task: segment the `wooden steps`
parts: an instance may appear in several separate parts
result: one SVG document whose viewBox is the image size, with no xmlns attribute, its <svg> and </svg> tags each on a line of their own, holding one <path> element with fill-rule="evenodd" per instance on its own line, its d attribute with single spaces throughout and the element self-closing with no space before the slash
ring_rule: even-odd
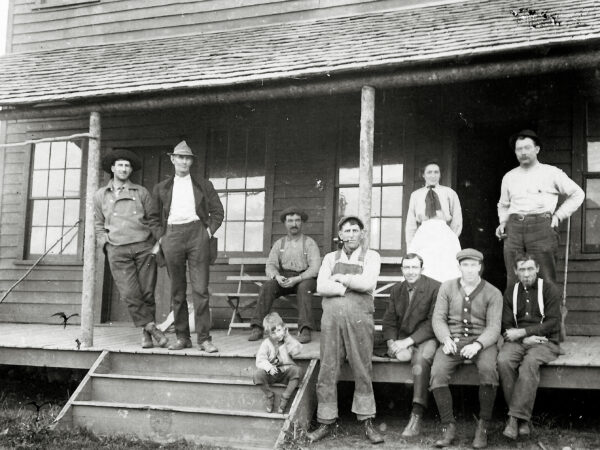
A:
<svg viewBox="0 0 600 450">
<path fill-rule="evenodd" d="M 238 448 L 273 448 L 284 439 L 286 433 L 294 426 L 307 427 L 316 405 L 314 389 L 317 361 L 298 361 L 304 374 L 295 398 L 289 403 L 284 414 L 267 413 L 264 408 L 262 391 L 253 382 L 254 358 L 241 357 L 198 356 L 167 354 L 110 352 L 104 351 L 90 370 L 56 420 L 57 426 L 78 426 L 87 428 L 98 434 L 125 434 L 163 443 L 184 439 L 194 443 L 227 446 Z M 277 408 L 284 386 L 275 386 L 275 404 Z"/>
</svg>

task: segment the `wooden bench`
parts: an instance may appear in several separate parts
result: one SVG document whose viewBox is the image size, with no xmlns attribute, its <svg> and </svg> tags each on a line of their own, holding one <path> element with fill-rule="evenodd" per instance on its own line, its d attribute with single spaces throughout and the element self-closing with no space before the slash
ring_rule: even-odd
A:
<svg viewBox="0 0 600 450">
<path fill-rule="evenodd" d="M 232 314 L 229 325 L 227 334 L 230 335 L 232 328 L 249 328 L 250 324 L 244 321 L 247 319 L 241 316 L 241 311 L 255 307 L 258 297 L 258 292 L 244 292 L 244 288 L 248 286 L 256 286 L 260 289 L 264 282 L 270 279 L 265 275 L 257 275 L 247 273 L 247 266 L 252 266 L 259 265 L 264 267 L 268 258 L 264 257 L 233 257 L 228 260 L 228 264 L 240 266 L 239 275 L 231 275 L 225 278 L 229 281 L 237 282 L 237 288 L 235 292 L 222 292 L 212 293 L 212 295 L 221 296 L 225 297 L 228 304 L 232 310 Z M 403 280 L 402 276 L 383 275 L 378 277 L 378 286 L 374 292 L 374 297 L 386 298 L 390 295 L 387 291 L 396 283 Z M 382 264 L 399 264 L 400 258 L 382 257 Z M 241 304 L 241 300 L 245 298 L 252 299 L 249 303 L 245 305 Z M 294 294 L 279 297 L 287 300 L 296 295 Z M 297 323 L 288 323 L 288 327 L 293 328 L 297 328 Z M 295 308 L 297 308 L 294 302 L 288 302 Z M 381 329 L 381 325 L 376 325 L 376 329 Z"/>
</svg>

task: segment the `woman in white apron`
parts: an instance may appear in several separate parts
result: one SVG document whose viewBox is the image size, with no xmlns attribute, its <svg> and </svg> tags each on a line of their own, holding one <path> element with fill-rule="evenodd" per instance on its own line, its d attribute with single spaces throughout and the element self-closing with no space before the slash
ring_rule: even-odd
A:
<svg viewBox="0 0 600 450">
<path fill-rule="evenodd" d="M 453 189 L 439 184 L 441 173 L 439 165 L 435 162 L 430 162 L 424 166 L 422 175 L 425 181 L 425 186 L 413 192 L 410 198 L 405 230 L 407 253 L 418 253 L 424 259 L 424 274 L 441 282 L 460 277 L 456 255 L 461 249 L 458 238 L 462 229 L 462 212 L 458 196 Z"/>
</svg>

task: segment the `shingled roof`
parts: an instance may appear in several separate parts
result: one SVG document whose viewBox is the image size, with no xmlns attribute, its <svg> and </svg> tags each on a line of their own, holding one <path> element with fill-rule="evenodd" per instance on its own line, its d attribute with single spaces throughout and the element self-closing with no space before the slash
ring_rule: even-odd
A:
<svg viewBox="0 0 600 450">
<path fill-rule="evenodd" d="M 245 83 L 313 77 L 346 72 L 396 67 L 413 63 L 439 62 L 462 55 L 474 56 L 554 45 L 574 44 L 600 39 L 600 2 L 596 0 L 473 0 L 306 22 L 280 24 L 151 40 L 7 55 L 0 59 L 0 105 L 14 105 L 130 94 L 154 93 L 184 88 L 207 88 L 238 85 Z"/>
</svg>

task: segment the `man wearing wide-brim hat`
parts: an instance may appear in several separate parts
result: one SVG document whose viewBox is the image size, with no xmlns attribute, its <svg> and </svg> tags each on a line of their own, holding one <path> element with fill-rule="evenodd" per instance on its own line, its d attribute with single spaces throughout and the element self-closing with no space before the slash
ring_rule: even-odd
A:
<svg viewBox="0 0 600 450">
<path fill-rule="evenodd" d="M 539 163 L 538 157 L 541 147 L 541 140 L 533 130 L 522 130 L 509 138 L 509 146 L 515 153 L 520 165 L 505 174 L 502 180 L 500 198 L 498 204 L 499 225 L 496 230 L 496 236 L 500 239 L 504 239 L 504 257 L 507 275 L 507 287 L 513 285 L 517 280 L 513 268 L 516 255 L 525 252 L 534 256 L 540 267 L 540 275 L 543 279 L 556 283 L 556 259 L 559 243 L 558 224 L 572 215 L 582 203 L 585 197 L 583 190 L 560 169 L 551 165 Z M 558 209 L 557 206 L 559 195 L 567 197 Z"/>
<path fill-rule="evenodd" d="M 483 254 L 476 249 L 468 248 L 458 252 L 456 256 L 461 274 L 460 278 L 446 281 L 440 286 L 432 317 L 432 325 L 434 333 L 441 345 L 435 354 L 431 371 L 430 385 L 441 419 L 443 430 L 443 438 L 435 442 L 436 447 L 451 446 L 456 436 L 456 427 L 449 381 L 458 366 L 468 360 L 472 360 L 477 368 L 479 380 L 479 393 L 480 411 L 472 447 L 484 449 L 487 445 L 487 433 L 492 414 L 499 378 L 496 366 L 497 348 L 496 344 L 500 336 L 503 298 L 500 291 L 481 277 L 483 265 Z"/>
<path fill-rule="evenodd" d="M 154 293 L 156 282 L 156 262 L 152 251 L 155 241 L 147 222 L 151 204 L 151 197 L 146 188 L 131 182 L 130 177 L 133 172 L 140 169 L 142 165 L 140 160 L 136 154 L 126 149 L 114 149 L 102 157 L 102 169 L 113 176 L 111 180 L 94 194 L 94 213 L 96 237 L 98 244 L 104 247 L 108 260 L 112 275 L 122 300 L 126 303 L 132 319 L 136 327 L 143 327 L 142 340 L 142 348 L 153 348 L 153 337 L 161 348 L 168 344 L 168 340 L 155 324 L 155 300 Z"/>
<path fill-rule="evenodd" d="M 210 318 L 208 285 L 209 277 L 210 239 L 221 225 L 224 217 L 223 206 L 218 195 L 210 181 L 200 177 L 192 178 L 189 171 L 196 157 L 185 141 L 181 141 L 169 155 L 175 170 L 175 175 L 156 185 L 153 190 L 152 199 L 152 210 L 150 214 L 150 226 L 155 237 L 159 242 L 164 255 L 171 282 L 171 291 L 172 307 L 177 342 L 170 346 L 169 350 L 179 350 L 192 347 L 186 292 L 187 288 L 186 271 L 186 262 L 189 269 L 194 309 L 197 342 L 201 350 L 211 353 L 218 351 L 210 336 L 211 322 Z"/>
<path fill-rule="evenodd" d="M 303 344 L 311 341 L 311 331 L 315 329 L 312 311 L 312 302 L 313 294 L 316 288 L 316 278 L 321 263 L 319 248 L 313 239 L 302 233 L 303 224 L 308 220 L 308 215 L 302 209 L 295 206 L 291 206 L 281 211 L 280 220 L 285 226 L 287 234 L 275 242 L 270 251 L 265 270 L 266 274 L 270 279 L 261 286 L 255 311 L 251 321 L 252 332 L 248 340 L 253 341 L 261 339 L 263 335 L 262 323 L 265 316 L 270 312 L 274 300 L 283 295 L 296 294 L 297 304 L 299 316 L 298 321 L 298 340 Z"/>
</svg>

